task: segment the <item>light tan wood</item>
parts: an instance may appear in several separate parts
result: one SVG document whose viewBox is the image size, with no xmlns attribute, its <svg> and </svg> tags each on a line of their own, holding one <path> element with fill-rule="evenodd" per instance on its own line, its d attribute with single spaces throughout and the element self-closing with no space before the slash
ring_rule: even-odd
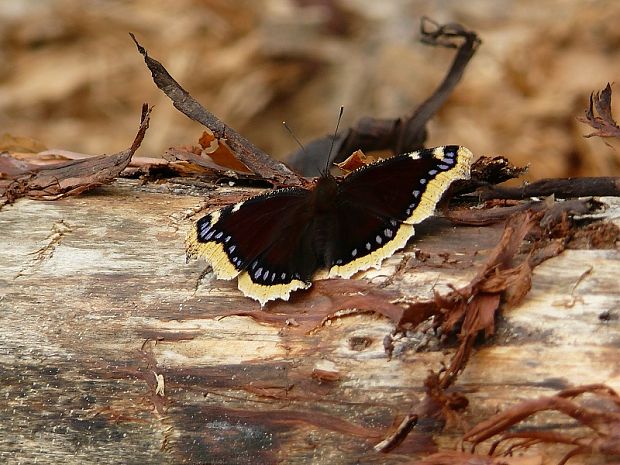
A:
<svg viewBox="0 0 620 465">
<path fill-rule="evenodd" d="M 201 261 L 185 262 L 184 238 L 192 221 L 191 215 L 206 203 L 204 194 L 176 184 L 149 185 L 123 180 L 81 196 L 47 203 L 23 199 L 0 210 L 0 459 L 1 463 L 76 463 L 351 464 L 398 464 L 440 450 L 454 449 L 463 430 L 453 425 L 441 433 L 429 419 L 417 427 L 400 448 L 386 455 L 372 449 L 385 436 L 396 415 L 407 413 L 423 395 L 422 384 L 429 370 L 437 370 L 449 360 L 454 348 L 428 334 L 412 333 L 396 341 L 393 358 L 388 361 L 382 341 L 394 328 L 388 319 L 374 314 L 357 314 L 333 320 L 308 332 L 300 324 L 314 311 L 300 303 L 287 325 L 260 324 L 248 316 L 222 316 L 237 311 L 261 311 L 257 303 L 241 296 L 234 281 L 215 281 Z M 552 394 L 566 386 L 602 382 L 620 390 L 620 320 L 601 321 L 598 316 L 607 311 L 619 316 L 620 252 L 616 250 L 569 250 L 535 268 L 532 290 L 520 306 L 503 312 L 495 336 L 478 346 L 455 386 L 471 400 L 465 419 L 470 426 L 519 400 Z M 400 267 L 399 278 L 385 288 L 403 295 L 425 297 L 468 281 L 500 235 L 502 227 L 456 227 L 437 219 L 420 226 L 418 240 L 365 276 L 373 286 L 381 286 Z M 620 202 L 606 199 L 612 205 L 603 215 L 620 224 Z M 564 449 L 549 448 L 534 463 L 552 463 Z M 444 264 L 442 252 L 449 252 L 457 263 Z M 416 249 L 430 255 L 424 263 L 415 258 Z M 572 423 L 556 416 L 559 425 Z"/>
</svg>

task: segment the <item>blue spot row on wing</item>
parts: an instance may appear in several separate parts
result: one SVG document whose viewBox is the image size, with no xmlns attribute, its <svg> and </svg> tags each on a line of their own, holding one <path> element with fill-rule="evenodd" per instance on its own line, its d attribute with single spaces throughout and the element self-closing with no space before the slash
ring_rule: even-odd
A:
<svg viewBox="0 0 620 465">
<path fill-rule="evenodd" d="M 240 271 L 243 269 L 245 260 L 235 253 L 237 249 L 237 245 L 233 243 L 231 235 L 227 234 L 223 231 L 218 229 L 217 224 L 211 224 L 212 219 L 212 215 L 208 215 L 199 221 L 198 230 L 198 241 L 203 243 L 214 242 L 222 244 L 229 261 L 236 269 Z"/>
<path fill-rule="evenodd" d="M 443 150 L 443 157 L 440 162 L 435 168 L 430 169 L 426 175 L 422 175 L 419 180 L 420 187 L 415 189 L 412 191 L 413 201 L 410 203 L 405 212 L 407 217 L 411 216 L 418 206 L 420 201 L 423 196 L 424 189 L 428 182 L 436 177 L 437 174 L 441 171 L 449 171 L 455 163 L 459 146 L 446 146 Z"/>
<path fill-rule="evenodd" d="M 394 238 L 398 229 L 399 222 L 395 219 L 391 219 L 386 224 L 382 225 L 382 229 L 373 233 L 374 235 L 366 241 L 356 246 L 355 248 L 344 251 L 344 255 L 336 259 L 334 263 L 335 265 L 340 266 L 351 262 L 385 246 Z"/>
<path fill-rule="evenodd" d="M 267 285 L 284 284 L 289 284 L 293 279 L 302 280 L 298 272 L 275 271 L 268 268 L 268 264 L 267 264 L 255 259 L 247 271 L 254 283 Z"/>
<path fill-rule="evenodd" d="M 418 206 L 420 201 L 424 194 L 425 187 L 430 180 L 434 179 L 439 172 L 450 170 L 455 163 L 459 146 L 446 146 L 443 150 L 443 157 L 440 163 L 428 171 L 426 175 L 423 174 L 418 181 L 419 187 L 412 191 L 413 201 L 408 206 L 405 212 L 407 217 L 411 216 Z M 336 259 L 335 264 L 339 266 L 357 259 L 383 247 L 392 240 L 396 233 L 398 224 L 397 220 L 391 219 L 389 225 L 386 225 L 384 230 L 368 240 L 364 243 L 360 244 L 348 252 L 348 256 Z M 429 150 L 428 155 L 432 154 Z"/>
<path fill-rule="evenodd" d="M 247 260 L 239 255 L 238 246 L 233 240 L 231 236 L 218 228 L 216 223 L 212 225 L 212 215 L 207 215 L 199 221 L 198 228 L 198 240 L 203 243 L 214 242 L 222 244 L 229 262 L 240 272 L 245 270 L 248 266 Z M 268 285 L 283 284 L 289 283 L 294 279 L 301 279 L 299 273 L 294 273 L 282 271 L 276 271 L 270 270 L 267 264 L 261 264 L 258 260 L 254 260 L 247 271 L 250 275 L 252 281 L 258 284 Z M 227 209 L 221 211 L 221 214 L 225 214 L 232 207 L 227 207 Z"/>
</svg>

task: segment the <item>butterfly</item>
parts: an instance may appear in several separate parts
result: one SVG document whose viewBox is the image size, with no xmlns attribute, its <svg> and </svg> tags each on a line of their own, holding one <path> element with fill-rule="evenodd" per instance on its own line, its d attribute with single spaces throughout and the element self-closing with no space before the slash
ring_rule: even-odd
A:
<svg viewBox="0 0 620 465">
<path fill-rule="evenodd" d="M 473 154 L 465 147 L 449 145 L 399 155 L 359 167 L 341 180 L 326 173 L 316 179 L 310 189 L 295 187 L 278 189 L 212 212 L 199 219 L 191 230 L 186 242 L 188 256 L 197 256 L 206 259 L 218 279 L 238 279 L 238 288 L 247 296 L 263 304 L 274 299 L 287 300 L 293 291 L 310 287 L 314 276 L 322 269 L 330 277 L 348 278 L 358 271 L 380 266 L 382 261 L 404 247 L 415 232 L 414 226 L 433 215 L 436 205 L 451 183 L 458 179 L 469 179 Z"/>
</svg>

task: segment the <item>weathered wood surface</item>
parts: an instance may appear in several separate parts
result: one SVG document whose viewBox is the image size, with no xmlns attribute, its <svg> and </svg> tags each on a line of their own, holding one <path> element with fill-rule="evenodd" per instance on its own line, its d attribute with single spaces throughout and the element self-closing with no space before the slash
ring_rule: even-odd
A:
<svg viewBox="0 0 620 465">
<path fill-rule="evenodd" d="M 454 449 L 462 431 L 457 424 L 440 431 L 431 420 L 419 425 L 400 447 L 388 454 L 375 453 L 371 447 L 385 436 L 396 415 L 407 413 L 422 395 L 423 378 L 449 360 L 454 347 L 415 333 L 397 341 L 393 358 L 388 361 L 382 341 L 394 326 L 384 317 L 365 313 L 337 319 L 310 332 L 294 325 L 313 315 L 302 298 L 288 326 L 259 324 L 249 317 L 233 316 L 218 318 L 235 310 L 261 311 L 257 303 L 241 297 L 234 282 L 214 281 L 201 262 L 185 263 L 183 241 L 194 211 L 204 203 L 204 195 L 170 184 L 142 186 L 135 181 L 120 181 L 86 195 L 53 202 L 21 200 L 0 210 L 0 463 L 57 463 L 354 464 L 401 464 L 436 450 Z M 535 268 L 532 290 L 520 306 L 503 313 L 496 335 L 479 345 L 455 387 L 465 393 L 471 402 L 465 419 L 470 426 L 519 400 L 552 394 L 565 386 L 602 382 L 620 390 L 619 250 L 569 250 Z M 421 296 L 467 282 L 501 233 L 501 226 L 458 228 L 438 219 L 419 227 L 420 238 L 378 270 L 366 274 L 375 286 L 385 282 L 401 266 L 400 279 L 386 285 L 406 295 Z M 604 214 L 620 225 L 620 203 L 616 204 Z M 317 368 L 337 379 L 330 381 L 312 374 Z M 561 451 L 549 447 L 546 451 L 549 464 Z M 425 262 L 415 259 L 416 248 L 429 255 Z M 442 252 L 450 252 L 456 263 L 443 263 Z M 602 322 L 599 316 L 608 310 L 613 318 Z M 569 420 L 554 417 L 560 427 Z"/>
</svg>

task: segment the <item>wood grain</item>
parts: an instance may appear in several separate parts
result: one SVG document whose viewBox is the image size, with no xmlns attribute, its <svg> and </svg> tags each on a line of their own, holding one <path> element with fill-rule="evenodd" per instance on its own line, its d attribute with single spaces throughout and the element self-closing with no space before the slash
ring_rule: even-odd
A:
<svg viewBox="0 0 620 465">
<path fill-rule="evenodd" d="M 398 448 L 387 454 L 375 453 L 371 447 L 385 437 L 396 416 L 405 414 L 418 402 L 427 373 L 448 362 L 455 346 L 430 334 L 415 332 L 397 340 L 392 360 L 388 360 L 382 341 L 394 328 L 386 318 L 366 313 L 335 319 L 309 332 L 299 330 L 293 318 L 288 325 L 263 325 L 246 316 L 219 317 L 235 311 L 261 311 L 256 303 L 242 297 L 234 282 L 215 281 L 200 262 L 185 263 L 184 236 L 206 195 L 175 184 L 146 185 L 124 180 L 82 196 L 47 203 L 23 199 L 0 210 L 0 462 L 6 463 L 73 463 L 346 464 L 400 464 L 438 450 L 454 450 L 463 429 L 453 424 L 442 431 L 437 423 L 426 419 Z M 502 313 L 495 336 L 480 343 L 455 386 L 471 400 L 465 419 L 470 426 L 518 400 L 551 394 L 571 384 L 604 383 L 620 390 L 619 250 L 569 250 L 535 268 L 532 290 L 520 306 Z M 405 296 L 425 296 L 470 279 L 501 233 L 501 226 L 457 227 L 437 218 L 418 227 L 419 237 L 380 269 L 364 274 L 368 283 Z M 604 216 L 620 224 L 620 203 L 612 198 Z M 564 449 L 547 448 L 541 463 L 552 463 Z M 298 320 L 313 313 L 300 297 Z M 572 423 L 557 415 L 554 420 L 568 429 Z M 614 318 L 598 318 L 607 310 Z"/>
</svg>

